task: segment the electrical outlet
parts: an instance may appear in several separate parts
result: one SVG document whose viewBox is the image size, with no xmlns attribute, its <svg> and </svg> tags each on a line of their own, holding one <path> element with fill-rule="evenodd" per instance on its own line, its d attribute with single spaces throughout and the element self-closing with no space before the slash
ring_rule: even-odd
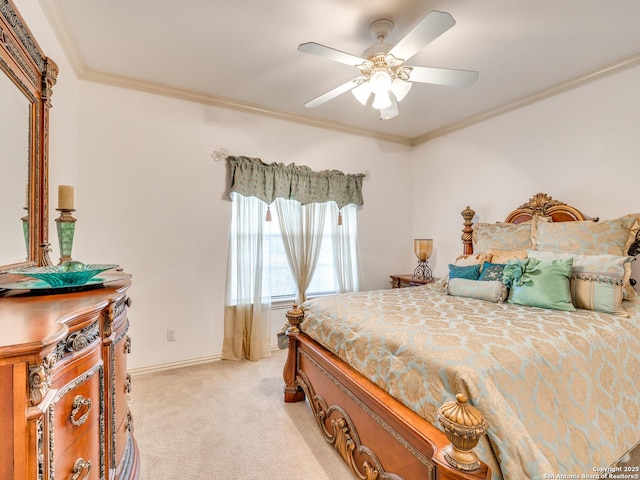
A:
<svg viewBox="0 0 640 480">
<path fill-rule="evenodd" d="M 176 330 L 174 329 L 168 329 L 167 332 L 167 342 L 176 341 Z"/>
</svg>

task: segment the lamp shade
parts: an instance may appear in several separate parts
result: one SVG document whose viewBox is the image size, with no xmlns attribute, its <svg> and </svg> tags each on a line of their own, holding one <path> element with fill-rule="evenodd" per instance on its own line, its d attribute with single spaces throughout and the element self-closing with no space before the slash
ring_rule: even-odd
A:
<svg viewBox="0 0 640 480">
<path fill-rule="evenodd" d="M 389 98 L 392 104 L 388 107 L 380 109 L 380 119 L 385 120 L 393 118 L 399 114 L 397 103 L 393 93 L 389 93 Z"/>
<path fill-rule="evenodd" d="M 391 87 L 392 83 L 392 79 L 389 73 L 388 69 L 382 68 L 376 68 L 371 77 L 369 81 L 371 88 L 372 92 L 377 95 L 381 93 L 385 93 L 389 91 Z"/>
<path fill-rule="evenodd" d="M 375 109 L 382 110 L 391 107 L 392 105 L 391 99 L 388 91 L 383 91 L 375 94 L 374 99 L 372 106 Z"/>
<path fill-rule="evenodd" d="M 370 83 L 367 80 L 355 88 L 351 90 L 351 91 L 354 96 L 362 105 L 366 105 L 370 96 L 372 92 Z"/>
<path fill-rule="evenodd" d="M 392 81 L 391 90 L 399 103 L 402 101 L 408 93 L 411 88 L 412 84 L 411 82 L 406 81 L 396 78 Z"/>
<path fill-rule="evenodd" d="M 433 247 L 433 239 L 414 239 L 414 252 L 417 258 L 422 261 L 425 261 L 429 259 L 432 253 Z"/>
</svg>

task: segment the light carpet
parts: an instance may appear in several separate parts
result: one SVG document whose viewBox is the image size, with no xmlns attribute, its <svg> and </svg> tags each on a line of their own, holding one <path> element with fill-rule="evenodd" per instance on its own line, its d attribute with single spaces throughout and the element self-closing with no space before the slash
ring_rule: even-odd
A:
<svg viewBox="0 0 640 480">
<path fill-rule="evenodd" d="M 134 422 L 134 434 L 141 453 L 141 480 L 255 480 L 259 479 L 298 480 L 353 480 L 352 475 L 338 453 L 322 437 L 306 402 L 284 404 L 282 372 L 286 357 L 286 350 L 272 352 L 272 357 L 258 362 L 240 361 L 222 361 L 134 376 L 130 404 Z M 636 447 L 629 462 L 621 465 L 640 466 L 640 447 Z"/>
<path fill-rule="evenodd" d="M 284 404 L 282 372 L 286 357 L 286 351 L 274 351 L 272 357 L 258 362 L 240 361 L 220 361 L 194 366 L 133 376 L 130 406 L 134 422 L 134 433 L 141 455 L 141 480 L 246 480 L 263 479 L 352 480 L 353 476 L 336 450 L 323 439 L 306 402 Z"/>
</svg>

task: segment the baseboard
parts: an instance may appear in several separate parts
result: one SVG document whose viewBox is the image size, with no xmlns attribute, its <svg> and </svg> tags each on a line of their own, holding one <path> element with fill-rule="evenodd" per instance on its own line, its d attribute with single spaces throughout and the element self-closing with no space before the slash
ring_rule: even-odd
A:
<svg viewBox="0 0 640 480">
<path fill-rule="evenodd" d="M 129 369 L 128 372 L 131 376 L 136 376 L 179 368 L 187 367 L 209 363 L 222 360 L 221 354 L 217 354 L 209 356 L 202 357 L 174 362 Z M 271 351 L 280 351 L 276 343 L 271 346 Z"/>
</svg>

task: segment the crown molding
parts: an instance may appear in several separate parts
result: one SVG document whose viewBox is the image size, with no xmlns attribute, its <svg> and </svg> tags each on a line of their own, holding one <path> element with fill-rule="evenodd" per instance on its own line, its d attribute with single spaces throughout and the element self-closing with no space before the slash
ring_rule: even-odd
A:
<svg viewBox="0 0 640 480">
<path fill-rule="evenodd" d="M 79 79 L 139 91 L 222 108 L 235 110 L 247 113 L 263 115 L 276 119 L 366 137 L 410 146 L 412 142 L 411 138 L 377 132 L 365 129 L 360 129 L 344 124 L 315 119 L 287 112 L 271 109 L 260 105 L 229 98 L 208 94 L 192 90 L 179 88 L 159 83 L 107 73 L 85 68 Z"/>
<path fill-rule="evenodd" d="M 372 130 L 356 128 L 342 123 L 311 118 L 287 112 L 275 110 L 256 104 L 162 84 L 134 78 L 97 71 L 88 67 L 83 57 L 72 40 L 58 0 L 40 0 L 41 5 L 51 24 L 77 76 L 81 80 L 115 86 L 217 107 L 236 110 L 247 113 L 263 115 L 272 118 L 324 129 L 410 146 L 417 146 L 437 138 L 519 109 L 626 70 L 640 65 L 640 53 L 631 55 L 587 73 L 498 107 L 412 138 L 404 136 L 386 134 Z"/>
<path fill-rule="evenodd" d="M 468 118 L 462 121 L 441 128 L 414 138 L 412 145 L 415 146 L 473 125 L 519 109 L 599 80 L 609 76 L 615 75 L 629 69 L 640 66 L 640 52 L 623 58 L 592 71 L 533 94 L 526 96 L 504 105 L 480 114 Z"/>
</svg>

